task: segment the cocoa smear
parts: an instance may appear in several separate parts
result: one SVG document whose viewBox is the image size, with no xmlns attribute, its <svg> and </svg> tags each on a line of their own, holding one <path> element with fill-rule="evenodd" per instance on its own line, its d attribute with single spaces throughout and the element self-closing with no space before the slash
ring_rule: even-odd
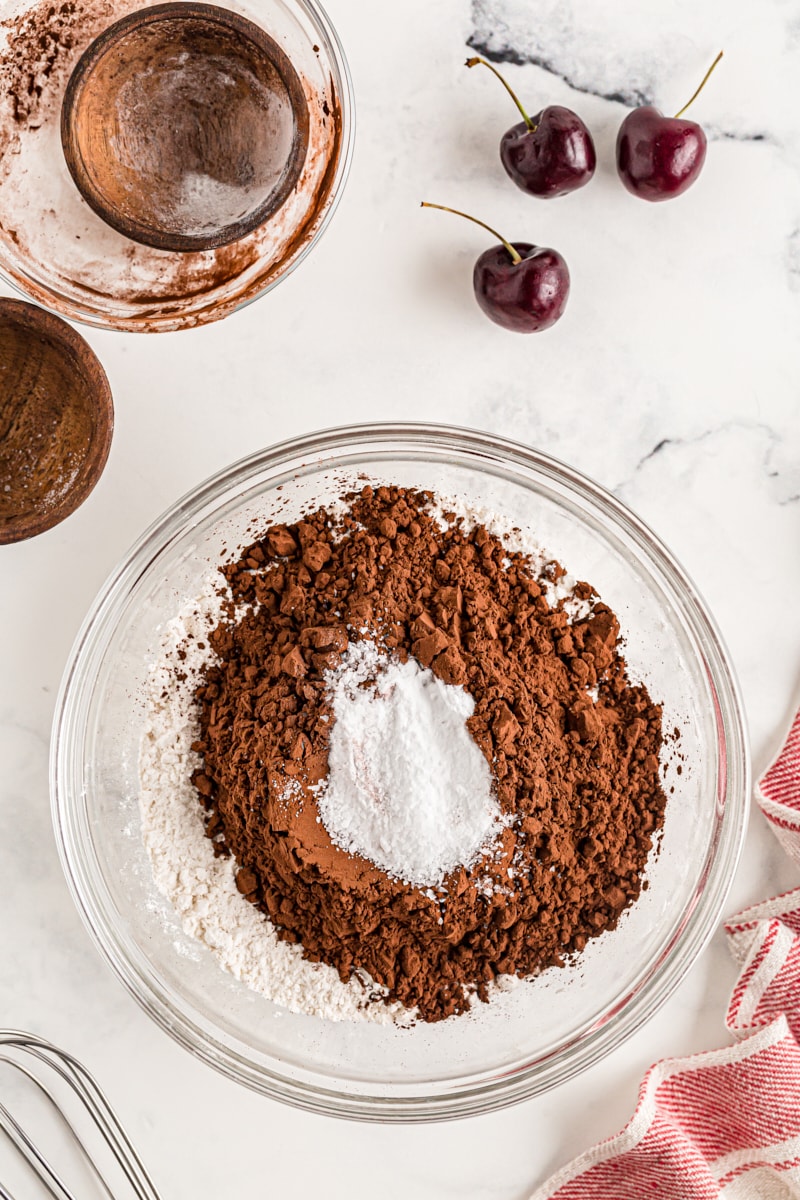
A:
<svg viewBox="0 0 800 1200">
<path fill-rule="evenodd" d="M 60 60 L 75 44 L 74 25 L 80 18 L 80 7 L 74 0 L 38 7 L 14 20 L 8 19 L 0 24 L 10 33 L 8 50 L 0 67 L 0 83 L 11 104 L 14 122 L 31 126 L 37 115 L 42 95 Z"/>
<path fill-rule="evenodd" d="M 80 336 L 58 318 L 24 302 L 0 298 L 0 514 L 0 544 L 29 537 L 48 529 L 74 511 L 92 491 L 105 465 L 113 432 L 113 405 L 108 382 L 99 362 Z"/>
<path fill-rule="evenodd" d="M 217 656 L 198 691 L 202 768 L 193 777 L 217 851 L 236 856 L 239 890 L 266 914 L 284 939 L 301 944 L 306 958 L 333 964 L 345 981 L 364 972 L 428 1022 L 463 1011 L 500 975 L 529 976 L 583 949 L 588 939 L 614 927 L 624 909 L 640 895 L 646 861 L 664 817 L 666 798 L 660 784 L 661 710 L 642 686 L 631 685 L 618 647 L 619 621 L 585 583 L 574 589 L 587 615 L 571 620 L 562 600 L 551 606 L 535 566 L 481 526 L 469 529 L 454 519 L 443 529 L 427 510 L 433 497 L 399 488 L 363 488 L 342 519 L 320 509 L 297 524 L 273 527 L 222 570 L 233 598 L 229 617 L 209 638 Z M 395 881 L 369 862 L 335 847 L 319 819 L 311 786 L 326 774 L 331 711 L 323 678 L 352 640 L 367 636 L 402 659 L 412 656 L 447 683 L 464 686 L 476 700 L 468 728 L 489 763 L 500 808 L 515 818 L 495 848 L 471 869 L 453 872 L 438 895 Z M 552 563 L 545 571 L 551 580 L 564 572 Z M 235 620 L 233 604 L 247 610 Z"/>
<path fill-rule="evenodd" d="M 69 265 L 66 257 L 42 250 L 31 226 L 55 219 L 64 223 L 56 192 L 51 202 L 33 194 L 12 219 L 9 187 L 20 188 L 19 173 L 33 153 L 33 140 L 60 124 L 62 98 L 71 72 L 83 50 L 115 20 L 143 6 L 138 0 L 43 0 L 0 22 L 0 41 L 7 40 L 6 48 L 0 47 L 0 185 L 9 201 L 0 217 L 0 243 L 6 239 L 15 250 L 3 266 L 28 296 L 74 320 L 102 314 L 104 324 L 127 331 L 148 333 L 196 326 L 221 319 L 259 296 L 271 282 L 279 278 L 315 238 L 329 206 L 344 145 L 340 99 L 331 75 L 323 94 L 309 79 L 300 80 L 319 131 L 307 159 L 308 179 L 301 178 L 298 189 L 309 191 L 308 203 L 295 228 L 281 211 L 253 232 L 231 244 L 211 251 L 166 252 L 132 242 L 126 248 L 95 241 L 83 230 L 63 225 L 64 244 L 76 241 L 86 252 Z M 107 263 L 107 269 L 90 277 L 85 266 Z M 20 272 L 18 258 L 26 265 Z"/>
</svg>

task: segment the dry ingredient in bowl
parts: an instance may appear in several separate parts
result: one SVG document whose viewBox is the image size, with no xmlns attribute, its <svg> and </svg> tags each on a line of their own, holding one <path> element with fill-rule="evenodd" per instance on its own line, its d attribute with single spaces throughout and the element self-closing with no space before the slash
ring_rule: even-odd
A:
<svg viewBox="0 0 800 1200">
<path fill-rule="evenodd" d="M 385 1002 L 385 992 L 360 975 L 343 984 L 334 968 L 303 959 L 301 946 L 280 940 L 272 924 L 243 899 L 236 885 L 236 865 L 232 857 L 215 855 L 213 844 L 207 837 L 191 776 L 200 761 L 191 748 L 198 732 L 198 711 L 194 693 L 209 660 L 207 633 L 222 619 L 221 600 L 213 585 L 183 607 L 163 630 L 159 655 L 150 672 L 145 697 L 146 721 L 140 748 L 139 769 L 142 834 L 156 888 L 167 900 L 185 932 L 198 946 L 178 938 L 174 947 L 179 956 L 195 957 L 202 946 L 212 953 L 222 969 L 284 1009 L 328 1020 L 399 1024 L 407 1023 L 410 1016 L 397 1002 Z M 149 901 L 158 913 L 158 900 Z"/>
<path fill-rule="evenodd" d="M 483 526 L 436 512 L 432 495 L 384 486 L 346 499 L 345 513 L 321 509 L 293 525 L 273 526 L 222 570 L 229 591 L 226 615 L 209 636 L 211 651 L 198 690 L 199 732 L 192 746 L 201 763 L 192 776 L 216 853 L 234 858 L 238 890 L 265 916 L 280 939 L 300 946 L 306 961 L 333 966 L 346 986 L 358 981 L 430 1022 L 464 1011 L 506 976 L 528 977 L 582 949 L 588 938 L 614 927 L 625 908 L 638 897 L 654 835 L 663 823 L 665 797 L 660 783 L 661 711 L 642 686 L 631 684 L 618 648 L 619 622 L 587 584 L 577 584 L 569 598 L 553 599 L 553 586 L 565 573 L 554 563 L 539 565 Z M 380 722 L 411 728 L 384 684 L 403 678 L 404 663 L 467 696 L 462 722 L 492 776 L 489 801 L 477 771 L 472 795 L 436 799 L 426 857 L 412 839 L 392 845 L 399 824 L 385 809 L 390 766 L 373 758 Z M 450 786 L 463 784 L 454 760 L 465 753 L 444 736 L 429 760 L 431 790 L 450 772 Z M 343 690 L 353 685 L 366 693 L 346 718 L 357 735 L 340 744 Z M 483 814 L 464 843 L 441 826 L 456 812 L 478 814 Z"/>
<path fill-rule="evenodd" d="M 489 765 L 469 733 L 465 722 L 474 713 L 474 701 L 466 690 L 444 682 L 413 659 L 390 658 L 367 638 L 350 644 L 337 665 L 324 676 L 332 710 L 327 777 L 314 789 L 319 815 L 334 844 L 352 853 L 362 855 L 397 879 L 419 887 L 439 886 L 456 868 L 472 866 L 491 847 L 502 825 L 501 813 L 493 794 Z"/>
</svg>

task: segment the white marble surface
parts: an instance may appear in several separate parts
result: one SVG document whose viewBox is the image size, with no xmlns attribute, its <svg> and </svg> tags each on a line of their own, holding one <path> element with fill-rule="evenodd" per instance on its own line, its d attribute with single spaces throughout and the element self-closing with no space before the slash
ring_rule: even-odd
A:
<svg viewBox="0 0 800 1200">
<path fill-rule="evenodd" d="M 606 1061 L 558 1091 L 503 1113 L 437 1127 L 366 1127 L 305 1115 L 249 1094 L 196 1062 L 148 1022 L 96 954 L 70 902 L 57 860 L 48 809 L 47 743 L 56 690 L 75 632 L 98 586 L 141 529 L 178 495 L 227 462 L 277 439 L 338 422 L 405 417 L 460 422 L 523 439 L 592 474 L 647 519 L 693 575 L 722 627 L 743 686 L 757 771 L 765 764 L 796 696 L 800 653 L 800 419 L 800 188 L 796 81 L 800 64 L 800 8 L 795 0 L 726 0 L 592 3 L 588 0 L 457 0 L 390 5 L 330 0 L 330 9 L 349 53 L 358 98 L 359 126 L 353 172 L 341 209 L 311 258 L 270 296 L 224 323 L 195 332 L 148 337 L 87 333 L 107 367 L 118 409 L 115 438 L 106 474 L 88 503 L 66 523 L 32 542 L 0 550 L 0 1023 L 38 1030 L 81 1054 L 109 1088 L 167 1199 L 251 1196 L 521 1200 L 542 1176 L 593 1140 L 614 1133 L 632 1109 L 640 1076 L 652 1059 L 726 1042 L 722 1010 L 735 973 L 719 934 L 661 1013 Z M 469 37 L 496 52 L 512 47 L 528 64 L 508 68 L 532 109 L 551 101 L 576 106 L 595 132 L 602 165 L 588 190 L 543 204 L 519 194 L 501 173 L 495 143 L 515 114 L 491 75 L 462 68 Z M 471 299 L 470 272 L 485 236 L 456 219 L 416 208 L 422 198 L 469 208 L 513 236 L 556 245 L 572 267 L 573 293 L 562 324 L 541 337 L 517 338 L 486 323 Z M 695 189 L 675 203 L 650 207 L 624 194 L 613 172 L 613 141 L 625 108 L 614 95 L 651 97 L 671 109 L 682 104 L 720 45 L 727 55 L 695 112 L 712 134 L 705 174 Z M 729 908 L 799 882 L 755 813 Z"/>
</svg>

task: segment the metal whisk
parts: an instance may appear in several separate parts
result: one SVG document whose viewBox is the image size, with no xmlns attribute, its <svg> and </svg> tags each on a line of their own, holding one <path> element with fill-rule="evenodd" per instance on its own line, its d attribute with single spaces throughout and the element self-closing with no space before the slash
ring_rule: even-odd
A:
<svg viewBox="0 0 800 1200">
<path fill-rule="evenodd" d="M 160 1200 L 159 1195 L 139 1156 L 106 1097 L 86 1068 L 68 1053 L 35 1035 L 13 1030 L 0 1030 L 0 1063 L 6 1064 L 25 1077 L 48 1102 L 71 1137 L 84 1162 L 110 1200 L 115 1200 L 124 1194 L 131 1195 L 137 1200 Z M 46 1082 L 53 1075 L 65 1082 L 88 1114 L 128 1185 L 124 1193 L 113 1190 L 81 1136 Z M 0 1127 L 55 1200 L 77 1200 L 75 1196 L 29 1133 L 0 1100 Z M 0 1200 L 15 1199 L 0 1181 Z"/>
</svg>

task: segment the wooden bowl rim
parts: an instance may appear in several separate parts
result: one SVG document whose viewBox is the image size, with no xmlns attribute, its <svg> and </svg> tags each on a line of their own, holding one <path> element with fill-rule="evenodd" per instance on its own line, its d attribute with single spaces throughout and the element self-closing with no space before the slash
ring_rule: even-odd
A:
<svg viewBox="0 0 800 1200">
<path fill-rule="evenodd" d="M 264 29 L 240 14 L 221 6 L 192 0 L 171 0 L 130 13 L 107 27 L 86 48 L 76 64 L 68 81 L 62 102 L 60 130 L 63 153 L 72 178 L 86 202 L 105 223 L 132 240 L 165 251 L 193 252 L 217 249 L 250 234 L 282 206 L 300 178 L 307 153 L 310 124 L 306 96 L 299 76 L 288 55 Z M 163 230 L 120 214 L 94 185 L 79 151 L 75 128 L 80 108 L 80 95 L 89 76 L 102 57 L 133 30 L 175 19 L 219 24 L 255 44 L 276 68 L 289 93 L 298 130 L 283 181 L 277 190 L 248 215 L 219 229 L 213 234 L 183 234 Z"/>
<path fill-rule="evenodd" d="M 0 324 L 9 319 L 25 333 L 42 335 L 57 354 L 69 356 L 71 363 L 76 363 L 86 382 L 86 390 L 96 417 L 92 438 L 79 474 L 60 502 L 45 512 L 25 514 L 6 525 L 0 525 L 0 545 L 18 542 L 38 535 L 55 526 L 72 514 L 87 498 L 99 480 L 108 459 L 114 428 L 113 396 L 104 368 L 93 350 L 82 336 L 59 316 L 26 301 L 0 297 Z"/>
</svg>

